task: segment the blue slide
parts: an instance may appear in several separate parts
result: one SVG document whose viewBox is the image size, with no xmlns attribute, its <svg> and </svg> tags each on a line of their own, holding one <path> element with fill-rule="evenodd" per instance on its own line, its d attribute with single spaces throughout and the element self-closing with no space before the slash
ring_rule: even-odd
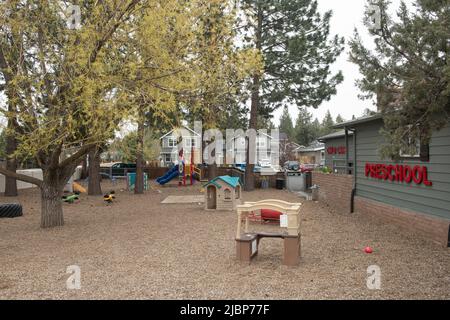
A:
<svg viewBox="0 0 450 320">
<path fill-rule="evenodd" d="M 160 185 L 164 185 L 165 184 L 176 177 L 180 176 L 179 175 L 179 166 L 177 165 L 172 168 L 164 175 L 156 179 L 156 180 Z"/>
</svg>

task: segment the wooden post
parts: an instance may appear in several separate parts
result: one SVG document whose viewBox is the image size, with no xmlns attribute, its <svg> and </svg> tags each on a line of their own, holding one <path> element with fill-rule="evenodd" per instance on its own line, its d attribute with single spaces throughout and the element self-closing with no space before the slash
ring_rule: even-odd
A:
<svg viewBox="0 0 450 320">
<path fill-rule="evenodd" d="M 283 261 L 283 265 L 290 266 L 297 266 L 299 263 L 301 248 L 301 236 L 299 235 L 297 236 L 289 236 L 284 238 L 284 248 Z"/>
<path fill-rule="evenodd" d="M 241 236 L 241 237 L 236 239 L 236 249 L 237 259 L 240 261 L 250 263 L 253 258 L 257 255 L 258 251 L 258 242 L 257 235 L 253 234 L 246 234 Z"/>
</svg>

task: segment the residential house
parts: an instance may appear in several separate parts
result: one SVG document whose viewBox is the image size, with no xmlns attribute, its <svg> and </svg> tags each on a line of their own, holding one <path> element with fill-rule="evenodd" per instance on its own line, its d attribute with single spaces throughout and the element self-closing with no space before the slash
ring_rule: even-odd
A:
<svg viewBox="0 0 450 320">
<path fill-rule="evenodd" d="M 298 161 L 302 164 L 312 164 L 316 166 L 325 166 L 325 145 L 321 142 L 315 141 L 308 146 L 300 146 L 294 150 L 295 155 Z"/>
<path fill-rule="evenodd" d="M 263 162 L 269 163 L 273 166 L 279 165 L 279 139 L 263 132 L 259 132 L 256 138 L 256 145 L 255 164 Z M 247 151 L 246 153 L 247 137 L 243 134 L 238 133 L 234 136 L 225 144 L 225 148 L 227 155 L 226 162 L 229 164 L 241 165 L 246 163 Z"/>
<path fill-rule="evenodd" d="M 191 162 L 192 157 L 194 164 L 198 164 L 202 163 L 202 143 L 201 134 L 194 131 L 187 126 L 184 125 L 179 128 L 174 128 L 160 138 L 161 142 L 161 161 L 164 166 L 168 166 L 175 163 L 179 160 L 180 151 L 182 150 L 183 156 L 187 162 Z"/>
</svg>

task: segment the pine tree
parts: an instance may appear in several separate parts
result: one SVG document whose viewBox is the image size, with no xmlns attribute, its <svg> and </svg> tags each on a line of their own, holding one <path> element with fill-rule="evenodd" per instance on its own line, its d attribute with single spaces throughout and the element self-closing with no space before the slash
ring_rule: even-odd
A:
<svg viewBox="0 0 450 320">
<path fill-rule="evenodd" d="M 331 12 L 327 12 L 322 17 L 317 11 L 317 1 L 303 0 L 241 0 L 242 11 L 245 15 L 245 21 L 243 38 L 246 45 L 256 49 L 261 52 L 264 63 L 264 70 L 253 74 L 250 88 L 252 93 L 250 115 L 249 128 L 256 129 L 258 114 L 269 116 L 273 110 L 287 103 L 295 104 L 300 107 L 316 107 L 336 93 L 336 87 L 343 79 L 341 72 L 332 75 L 329 67 L 343 50 L 344 39 L 337 36 L 330 38 L 329 31 Z M 253 164 L 249 163 L 251 157 L 247 156 L 246 176 L 245 189 L 254 190 Z"/>
<path fill-rule="evenodd" d="M 279 131 L 286 134 L 289 140 L 293 140 L 295 135 L 293 121 L 290 114 L 287 106 L 285 106 L 283 110 L 283 112 L 280 118 Z"/>
<path fill-rule="evenodd" d="M 340 123 L 344 122 L 345 121 L 340 114 L 338 114 L 335 121 L 337 124 Z"/>
<path fill-rule="evenodd" d="M 335 124 L 334 120 L 333 119 L 329 110 L 328 109 L 322 122 L 322 130 L 321 135 L 326 135 L 334 131 L 334 129 L 332 128 Z"/>
<path fill-rule="evenodd" d="M 295 131 L 296 142 L 301 145 L 307 146 L 316 138 L 315 135 L 313 126 L 311 122 L 312 116 L 307 110 L 307 108 L 299 108 L 299 112 L 298 116 L 296 120 Z"/>
<path fill-rule="evenodd" d="M 428 143 L 431 133 L 447 125 L 450 118 L 450 66 L 448 62 L 450 57 L 450 13 L 448 0 L 416 0 L 414 4 L 415 8 L 411 12 L 403 1 L 398 9 L 396 20 L 387 13 L 389 4 L 389 0 L 378 0 L 373 3 L 380 8 L 380 25 L 374 26 L 369 22 L 373 14 L 373 9 L 368 7 L 366 11 L 366 25 L 376 44 L 373 50 L 367 49 L 363 44 L 357 30 L 350 44 L 351 51 L 350 60 L 358 65 L 363 76 L 357 84 L 367 98 L 376 97 L 378 107 L 383 116 L 387 143 L 381 150 L 383 155 L 395 157 L 399 154 L 399 150 L 407 145 L 407 140 L 405 136 L 419 140 L 424 144 Z"/>
</svg>

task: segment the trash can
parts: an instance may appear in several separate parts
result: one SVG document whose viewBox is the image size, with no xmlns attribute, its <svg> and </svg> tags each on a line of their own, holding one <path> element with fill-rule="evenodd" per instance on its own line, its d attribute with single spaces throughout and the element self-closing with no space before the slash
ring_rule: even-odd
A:
<svg viewBox="0 0 450 320">
<path fill-rule="evenodd" d="M 280 178 L 277 178 L 276 181 L 276 189 L 282 190 L 283 188 L 284 190 L 284 179 Z"/>
<path fill-rule="evenodd" d="M 305 176 L 303 173 L 296 171 L 286 171 L 286 187 L 289 191 L 294 192 L 301 191 L 305 191 Z"/>
<path fill-rule="evenodd" d="M 308 171 L 304 173 L 305 175 L 305 190 L 309 190 L 312 186 L 312 172 L 310 171 Z"/>
<path fill-rule="evenodd" d="M 310 188 L 312 192 L 311 196 L 312 194 L 312 201 L 318 201 L 319 199 L 319 191 L 320 187 L 318 185 L 314 185 Z"/>
</svg>

